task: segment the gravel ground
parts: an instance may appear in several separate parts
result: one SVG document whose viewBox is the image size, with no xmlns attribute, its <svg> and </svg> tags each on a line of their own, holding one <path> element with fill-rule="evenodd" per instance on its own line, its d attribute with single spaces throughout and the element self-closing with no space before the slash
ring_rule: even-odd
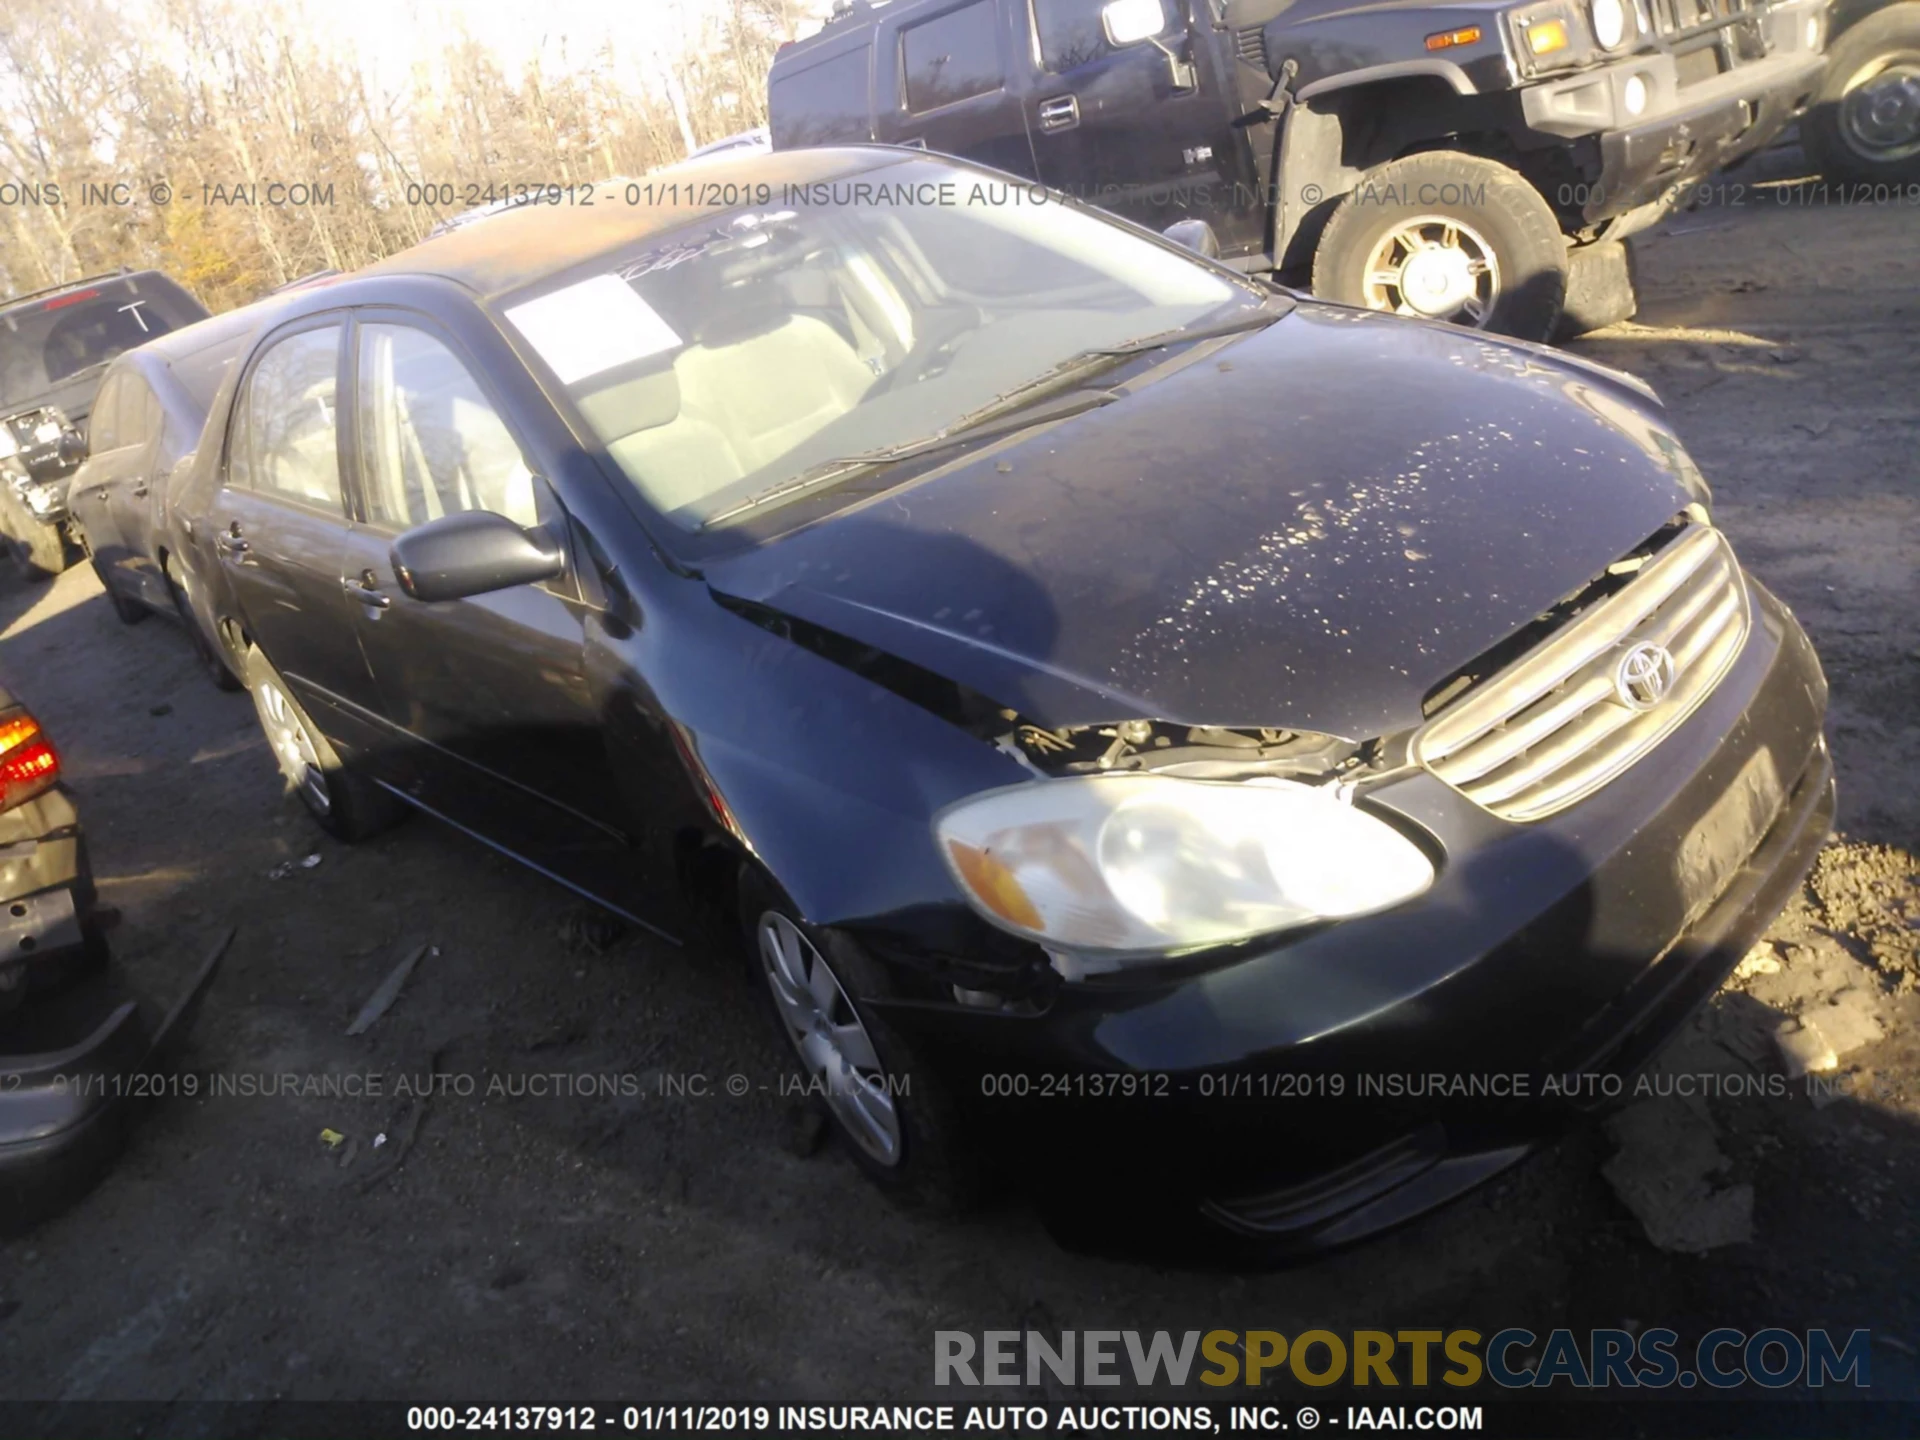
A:
<svg viewBox="0 0 1920 1440">
<path fill-rule="evenodd" d="M 1677 217 L 1642 244 L 1642 315 L 1576 348 L 1653 381 L 1717 492 L 1719 516 L 1751 568 L 1797 610 L 1829 667 L 1842 818 L 1812 883 L 1661 1063 L 1667 1073 L 1781 1074 L 1789 1052 L 1833 1063 L 1836 1097 L 1653 1101 L 1567 1138 L 1489 1187 L 1378 1242 L 1283 1273 L 1193 1274 L 1067 1254 L 1015 1198 L 958 1223 L 896 1211 L 833 1150 L 811 1155 L 792 1109 L 772 1091 L 783 1060 L 737 965 L 613 933 L 559 889 L 425 819 L 352 850 L 322 838 L 280 786 L 245 697 L 214 693 L 166 622 L 123 630 L 84 567 L 43 588 L 0 583 L 0 679 L 34 706 L 60 742 L 91 839 L 119 972 L 155 995 L 176 989 L 229 925 L 239 932 L 184 1063 L 197 1077 L 382 1073 L 381 1098 L 210 1096 L 166 1102 L 103 1184 L 73 1211 L 0 1246 L 0 1395 L 21 1398 L 895 1402 L 931 1392 L 933 1330 L 1363 1326 L 1672 1326 L 1689 1338 L 1714 1325 L 1872 1327 L 1875 1394 L 1920 1398 L 1920 1143 L 1920 765 L 1920 492 L 1920 252 L 1911 209 L 1825 207 L 1758 183 L 1792 168 L 1776 155 L 1723 204 Z M 554 1097 L 531 1077 L 611 1073 L 750 1078 L 747 1096 Z M 430 942 L 400 1002 L 362 1037 L 343 1032 L 396 959 Z"/>
</svg>

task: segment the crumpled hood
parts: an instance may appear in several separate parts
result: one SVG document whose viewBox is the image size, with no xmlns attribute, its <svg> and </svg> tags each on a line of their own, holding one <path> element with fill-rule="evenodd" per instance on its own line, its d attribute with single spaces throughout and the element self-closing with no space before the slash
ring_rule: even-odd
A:
<svg viewBox="0 0 1920 1440">
<path fill-rule="evenodd" d="M 1650 401 L 1600 367 L 1455 329 L 1304 302 L 1291 316 L 1146 384 L 1116 403 L 1006 441 L 806 528 L 708 566 L 713 589 L 786 612 L 938 672 L 1052 728 L 1140 716 L 1178 723 L 1311 729 L 1361 739 L 1419 724 L 1422 697 L 1450 674 L 1634 548 L 1689 503 L 1684 454 Z"/>
</svg>

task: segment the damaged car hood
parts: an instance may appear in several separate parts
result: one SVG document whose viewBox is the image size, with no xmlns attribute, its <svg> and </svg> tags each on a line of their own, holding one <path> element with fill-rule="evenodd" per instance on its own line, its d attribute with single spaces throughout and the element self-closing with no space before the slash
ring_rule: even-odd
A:
<svg viewBox="0 0 1920 1440">
<path fill-rule="evenodd" d="M 1365 739 L 1419 724 L 1423 697 L 1440 682 L 1602 571 L 1701 496 L 1688 486 L 1692 467 L 1646 395 L 1605 369 L 1458 329 L 1306 303 L 1267 329 L 1130 379 L 1118 401 L 978 450 L 814 524 L 706 567 L 714 591 L 784 612 L 947 677 L 1050 729 L 1138 717 L 1195 725 L 1281 726 Z"/>
</svg>

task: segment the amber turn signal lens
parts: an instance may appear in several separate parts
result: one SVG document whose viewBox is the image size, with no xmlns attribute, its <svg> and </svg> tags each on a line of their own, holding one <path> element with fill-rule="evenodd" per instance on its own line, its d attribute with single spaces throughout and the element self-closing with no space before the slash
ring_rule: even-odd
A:
<svg viewBox="0 0 1920 1440">
<path fill-rule="evenodd" d="M 1435 51 L 1474 44 L 1482 38 L 1481 27 L 1473 26 L 1432 34 L 1426 37 L 1425 46 L 1429 51 Z"/>
<path fill-rule="evenodd" d="M 1567 27 L 1563 21 L 1552 20 L 1533 24 L 1527 31 L 1528 46 L 1534 55 L 1543 55 L 1566 49 L 1569 43 Z"/>
<path fill-rule="evenodd" d="M 956 841 L 949 841 L 948 846 L 955 868 L 981 905 L 1011 924 L 1035 931 L 1043 929 L 1043 919 L 1012 873 L 987 851 Z"/>
</svg>

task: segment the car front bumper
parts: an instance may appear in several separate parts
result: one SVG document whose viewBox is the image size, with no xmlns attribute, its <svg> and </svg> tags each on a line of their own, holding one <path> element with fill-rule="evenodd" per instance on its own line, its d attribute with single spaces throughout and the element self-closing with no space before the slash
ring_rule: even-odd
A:
<svg viewBox="0 0 1920 1440">
<path fill-rule="evenodd" d="M 1701 75 L 1699 66 L 1728 51 L 1717 47 L 1695 48 L 1680 58 L 1666 50 L 1639 55 L 1529 87 L 1520 93 L 1528 128 L 1570 140 L 1593 136 L 1598 148 L 1599 169 L 1587 182 L 1547 198 L 1591 226 L 1612 220 L 1612 239 L 1651 223 L 1684 200 L 1686 189 L 1771 141 L 1808 106 L 1824 71 L 1824 0 L 1805 0 L 1771 8 L 1758 20 L 1768 48 L 1763 57 L 1735 62 L 1715 74 Z M 1638 113 L 1627 107 L 1628 88 L 1636 79 L 1648 98 Z M 1722 44 L 1734 45 L 1730 31 Z"/>
<path fill-rule="evenodd" d="M 1196 1231 L 1296 1254 L 1352 1241 L 1442 1203 L 1515 1161 L 1585 1111 L 1602 1107 L 1720 983 L 1799 885 L 1830 830 L 1835 796 L 1823 734 L 1826 684 L 1807 637 L 1782 605 L 1751 581 L 1755 624 L 1740 656 L 1710 697 L 1652 753 L 1589 800 L 1530 826 L 1503 823 L 1426 773 L 1378 790 L 1368 802 L 1437 838 L 1447 855 L 1431 892 L 1398 910 L 1313 931 L 1195 974 L 1154 984 L 1121 980 L 1064 986 L 1036 1013 L 901 1006 L 889 1017 L 928 1053 L 986 1135 L 1008 1146 L 1055 1191 L 1127 1198 L 1128 1208 L 1205 1221 Z"/>
</svg>

